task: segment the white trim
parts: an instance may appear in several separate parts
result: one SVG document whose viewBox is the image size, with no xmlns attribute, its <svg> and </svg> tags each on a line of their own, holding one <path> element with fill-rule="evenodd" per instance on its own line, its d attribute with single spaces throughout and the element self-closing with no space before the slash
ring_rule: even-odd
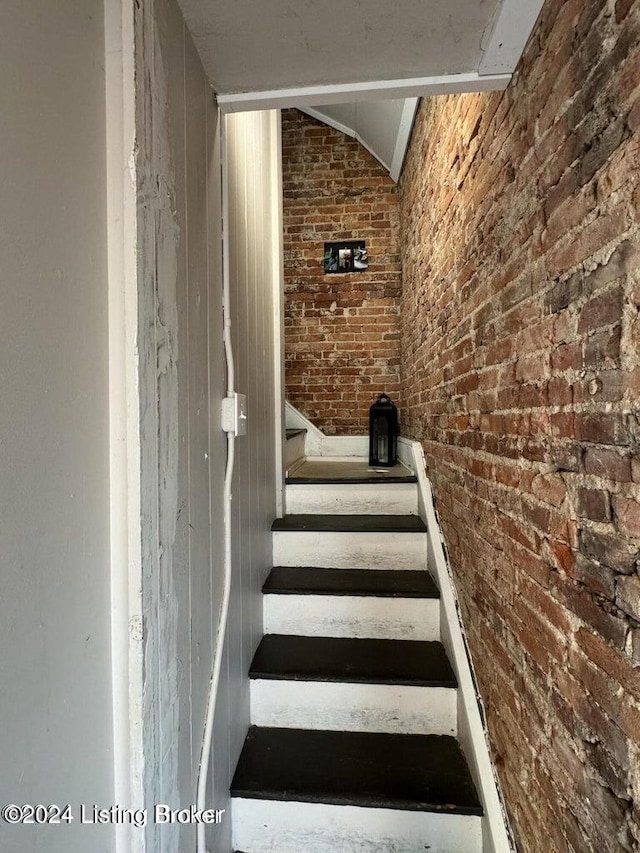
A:
<svg viewBox="0 0 640 853">
<path fill-rule="evenodd" d="M 483 820 L 483 853 L 514 853 L 515 847 L 511 838 L 504 806 L 489 751 L 486 729 L 481 712 L 481 700 L 477 692 L 458 604 L 454 580 L 444 552 L 442 536 L 434 508 L 432 489 L 426 473 L 423 449 L 419 442 L 400 438 L 399 444 L 405 457 L 411 452 L 418 481 L 420 514 L 428 529 L 428 565 L 440 590 L 441 624 L 441 638 L 458 679 L 458 736 L 485 810 Z"/>
<path fill-rule="evenodd" d="M 339 458 L 349 457 L 368 458 L 369 450 L 369 441 L 368 436 L 337 436 L 330 435 L 324 436 L 321 449 L 321 456 L 326 459 L 330 457 Z"/>
<path fill-rule="evenodd" d="M 285 490 L 286 468 L 285 449 L 286 444 L 285 427 L 285 418 L 284 331 L 285 302 L 284 295 L 283 226 L 282 150 L 281 133 L 281 116 L 279 111 L 274 111 L 271 115 L 271 159 L 272 188 L 271 195 L 273 224 L 272 233 L 274 328 L 274 347 L 275 443 L 276 517 L 283 517 L 286 511 L 286 494 Z"/>
<path fill-rule="evenodd" d="M 514 72 L 543 5 L 544 0 L 504 0 L 493 22 L 493 27 L 487 29 L 481 46 L 484 52 L 479 68 L 480 75 L 497 75 Z"/>
<path fill-rule="evenodd" d="M 312 455 L 320 455 L 320 451 L 324 435 L 319 429 L 290 403 L 285 400 L 285 419 L 287 428 L 305 429 L 307 432 L 305 439 L 305 452 L 307 456 Z"/>
<path fill-rule="evenodd" d="M 274 530 L 273 535 L 273 558 L 275 566 L 310 566 L 332 568 L 360 568 L 394 570 L 423 570 L 427 560 L 427 537 L 423 531 L 398 532 L 382 531 L 354 531 Z"/>
<path fill-rule="evenodd" d="M 441 614 L 438 599 L 347 595 L 304 594 L 280 594 L 267 592 L 263 597 L 264 633 L 325 637 L 339 637 L 428 641 L 439 641 L 441 632 Z M 424 562 L 417 571 L 424 572 Z"/>
<path fill-rule="evenodd" d="M 111 632 L 113 717 L 114 802 L 128 808 L 138 809 L 144 806 L 144 756 L 142 735 L 143 703 L 143 654 L 141 505 L 138 329 L 137 232 L 135 138 L 135 49 L 133 0 L 104 0 L 105 44 L 107 189 L 109 392 Z M 146 848 L 144 830 L 134 830 L 125 823 L 115 826 L 115 850 L 119 853 L 142 853 Z"/>
<path fill-rule="evenodd" d="M 425 849 L 450 853 L 478 853 L 481 849 L 481 818 L 476 816 L 422 811 L 290 801 L 262 800 L 234 797 L 232 803 L 233 846 L 235 850 L 258 851 L 278 851 L 282 853 L 325 853 L 330 850 L 345 853 L 378 853 L 383 850 L 389 853 L 424 853 Z"/>
<path fill-rule="evenodd" d="M 419 78 L 401 79 L 303 87 L 298 88 L 218 94 L 218 104 L 224 113 L 318 105 L 380 99 L 395 99 L 471 92 L 504 90 L 511 80 L 511 73 L 481 74 L 470 72 L 466 73 Z"/>
<path fill-rule="evenodd" d="M 380 157 L 378 153 L 364 140 L 356 130 L 345 125 L 320 111 L 309 107 L 305 108 L 300 108 L 301 111 L 321 122 L 356 140 L 363 147 L 388 171 L 390 171 L 390 167 L 388 163 Z"/>
<path fill-rule="evenodd" d="M 397 483 L 383 481 L 376 483 L 334 483 L 326 484 L 308 483 L 291 484 L 287 485 L 287 502 L 288 512 L 292 514 L 376 514 L 417 515 L 417 488 L 415 483 Z"/>
<path fill-rule="evenodd" d="M 378 732 L 413 734 L 435 734 L 457 737 L 457 690 L 453 687 L 437 687 L 422 685 L 404 685 L 364 682 L 348 682 L 257 678 L 250 681 L 251 724 L 255 726 L 338 731 Z"/>
<path fill-rule="evenodd" d="M 397 134 L 396 144 L 390 169 L 389 168 L 390 176 L 396 183 L 399 179 L 406 154 L 419 102 L 419 98 L 406 98 Z"/>
</svg>

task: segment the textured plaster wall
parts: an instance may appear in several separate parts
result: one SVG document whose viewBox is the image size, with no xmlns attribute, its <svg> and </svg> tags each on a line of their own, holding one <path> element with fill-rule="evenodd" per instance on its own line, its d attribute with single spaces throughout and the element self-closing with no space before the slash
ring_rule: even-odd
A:
<svg viewBox="0 0 640 853">
<path fill-rule="evenodd" d="M 404 433 L 423 442 L 487 714 L 492 748 L 521 851 L 633 851 L 640 846 L 640 480 L 639 453 L 640 347 L 640 3 L 626 0 L 592 3 L 548 0 L 511 86 L 503 93 L 430 99 L 421 106 L 401 184 L 403 256 L 402 339 L 402 405 Z"/>
<path fill-rule="evenodd" d="M 145 799 L 149 809 L 157 802 L 185 808 L 196 802 L 196 787 L 216 631 L 220 617 L 223 571 L 223 487 L 227 449 L 220 418 L 226 383 L 223 342 L 220 119 L 211 90 L 175 0 L 156 0 L 141 5 L 136 11 L 137 93 L 138 254 L 143 526 L 143 588 L 145 664 L 144 709 Z M 248 433 L 237 441 L 233 489 L 233 573 L 229 617 L 216 710 L 208 806 L 227 810 L 222 823 L 207 830 L 209 848 L 224 853 L 231 850 L 229 786 L 249 723 L 248 666 L 262 634 L 260 589 L 271 560 L 271 524 L 276 514 L 275 419 L 276 332 L 273 301 L 280 288 L 279 269 L 274 263 L 273 200 L 278 197 L 278 126 L 274 114 L 233 117 L 227 135 L 229 187 L 228 240 L 237 389 L 248 396 Z M 146 828 L 147 851 L 177 853 L 195 849 L 196 824 L 150 824 Z"/>
<path fill-rule="evenodd" d="M 151 810 L 157 802 L 180 808 L 195 803 L 202 738 L 222 580 L 222 492 L 226 441 L 220 428 L 219 409 L 224 390 L 221 305 L 220 170 L 219 121 L 215 102 L 175 0 L 157 0 L 138 7 L 136 17 L 138 251 L 143 573 L 142 585 L 145 670 L 143 721 L 146 807 Z M 165 853 L 195 849 L 196 825 L 164 825 L 149 821 L 145 830 L 147 850 Z M 226 718 L 214 741 L 215 771 L 209 790 L 209 805 L 228 809 L 229 741 Z M 228 817 L 209 834 L 219 850 L 230 850 L 230 821 Z"/>
</svg>

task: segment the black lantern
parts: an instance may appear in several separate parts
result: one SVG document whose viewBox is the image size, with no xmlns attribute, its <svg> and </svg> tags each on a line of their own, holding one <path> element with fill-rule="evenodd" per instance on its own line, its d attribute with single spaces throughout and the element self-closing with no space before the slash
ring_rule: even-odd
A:
<svg viewBox="0 0 640 853">
<path fill-rule="evenodd" d="M 394 467 L 397 462 L 397 450 L 398 418 L 397 409 L 392 401 L 386 394 L 382 393 L 378 397 L 375 403 L 371 406 L 369 416 L 369 467 Z"/>
</svg>

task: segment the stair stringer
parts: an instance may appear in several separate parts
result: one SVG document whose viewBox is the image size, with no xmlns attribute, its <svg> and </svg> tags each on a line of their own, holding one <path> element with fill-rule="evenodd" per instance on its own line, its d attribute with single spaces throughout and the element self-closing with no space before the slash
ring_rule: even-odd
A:
<svg viewBox="0 0 640 853">
<path fill-rule="evenodd" d="M 325 434 L 289 402 L 285 400 L 286 424 L 287 428 L 298 428 L 307 430 L 305 438 L 305 455 L 310 458 L 318 457 L 327 458 L 331 457 L 340 458 L 353 456 L 358 457 L 368 456 L 369 449 L 368 444 L 368 436 L 337 436 Z"/>
<path fill-rule="evenodd" d="M 485 810 L 482 820 L 482 833 L 483 853 L 515 853 L 515 844 L 509 825 L 502 794 L 490 753 L 483 704 L 477 688 L 454 581 L 444 548 L 444 542 L 436 514 L 432 489 L 426 474 L 424 451 L 420 442 L 400 437 L 398 441 L 398 453 L 400 460 L 414 471 L 418 479 L 418 512 L 428 529 L 428 566 L 440 591 L 440 625 L 441 639 L 458 680 L 458 738 Z"/>
</svg>

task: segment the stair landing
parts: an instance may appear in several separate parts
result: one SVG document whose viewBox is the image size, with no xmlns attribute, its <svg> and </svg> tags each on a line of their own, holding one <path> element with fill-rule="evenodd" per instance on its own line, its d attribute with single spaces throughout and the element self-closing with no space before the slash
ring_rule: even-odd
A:
<svg viewBox="0 0 640 853">
<path fill-rule="evenodd" d="M 411 470 L 400 462 L 396 466 L 389 468 L 371 468 L 367 460 L 354 457 L 353 459 L 336 460 L 332 459 L 305 459 L 287 479 L 287 484 L 318 484 L 377 483 L 381 482 L 398 483 L 415 483 L 417 479 Z"/>
</svg>

